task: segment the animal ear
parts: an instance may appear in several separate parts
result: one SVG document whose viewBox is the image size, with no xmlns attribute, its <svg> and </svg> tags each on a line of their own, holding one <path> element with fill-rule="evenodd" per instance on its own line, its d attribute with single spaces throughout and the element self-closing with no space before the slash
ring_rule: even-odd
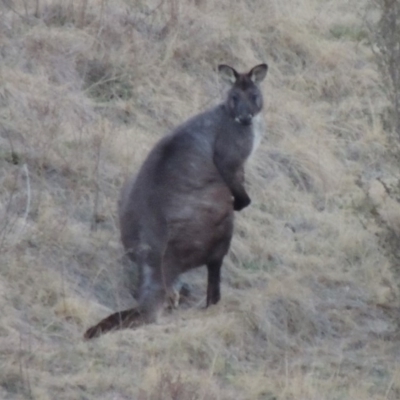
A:
<svg viewBox="0 0 400 400">
<path fill-rule="evenodd" d="M 235 69 L 227 65 L 223 64 L 222 64 L 218 66 L 218 71 L 222 79 L 226 82 L 233 85 L 236 81 L 239 75 Z"/>
<path fill-rule="evenodd" d="M 252 81 L 256 84 L 258 84 L 263 81 L 267 73 L 268 67 L 268 65 L 264 63 L 256 66 L 253 68 L 251 70 L 248 74 L 248 75 Z"/>
</svg>

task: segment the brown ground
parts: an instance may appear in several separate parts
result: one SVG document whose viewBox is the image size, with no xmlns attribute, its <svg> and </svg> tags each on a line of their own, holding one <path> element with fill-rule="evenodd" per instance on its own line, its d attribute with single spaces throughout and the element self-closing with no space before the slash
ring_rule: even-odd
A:
<svg viewBox="0 0 400 400">
<path fill-rule="evenodd" d="M 399 399 L 400 395 L 399 267 L 396 253 L 400 223 L 400 206 L 395 196 L 400 168 L 393 162 L 382 118 L 387 107 L 364 19 L 376 20 L 374 11 L 365 12 L 369 1 L 323 0 L 249 0 L 235 1 L 199 0 L 116 1 L 107 0 L 7 0 L 0 4 L 0 399 L 99 399 L 180 400 Z M 88 343 L 81 339 L 86 328 L 115 310 L 134 304 L 122 279 L 122 255 L 116 215 L 118 193 L 124 178 L 138 167 L 154 143 L 177 124 L 221 99 L 223 93 L 215 71 L 218 63 L 227 63 L 243 71 L 264 60 L 271 66 L 263 88 L 267 131 L 259 150 L 248 166 L 247 179 L 253 205 L 238 215 L 232 248 L 223 269 L 222 301 L 216 306 L 202 311 L 206 287 L 205 270 L 183 277 L 193 288 L 192 306 L 165 313 L 158 324 L 110 334 Z"/>
</svg>

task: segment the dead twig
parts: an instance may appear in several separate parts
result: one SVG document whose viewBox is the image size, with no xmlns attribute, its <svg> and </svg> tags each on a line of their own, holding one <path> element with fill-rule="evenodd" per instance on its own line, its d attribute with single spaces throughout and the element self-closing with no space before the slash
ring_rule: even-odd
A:
<svg viewBox="0 0 400 400">
<path fill-rule="evenodd" d="M 27 164 L 25 163 L 22 168 L 26 178 L 26 186 L 27 198 L 23 221 L 22 225 L 18 234 L 21 235 L 23 232 L 25 228 L 27 219 L 30 211 L 31 201 L 31 189 L 29 172 Z"/>
</svg>

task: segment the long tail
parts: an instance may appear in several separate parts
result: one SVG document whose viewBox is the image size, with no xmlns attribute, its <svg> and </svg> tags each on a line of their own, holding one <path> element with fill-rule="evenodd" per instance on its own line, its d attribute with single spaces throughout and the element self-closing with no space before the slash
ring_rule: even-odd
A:
<svg viewBox="0 0 400 400">
<path fill-rule="evenodd" d="M 117 312 L 109 316 L 102 320 L 97 324 L 91 327 L 85 332 L 84 337 L 86 339 L 92 339 L 112 330 L 117 330 L 121 329 L 134 328 L 144 323 L 140 311 L 136 308 L 126 310 Z"/>
</svg>

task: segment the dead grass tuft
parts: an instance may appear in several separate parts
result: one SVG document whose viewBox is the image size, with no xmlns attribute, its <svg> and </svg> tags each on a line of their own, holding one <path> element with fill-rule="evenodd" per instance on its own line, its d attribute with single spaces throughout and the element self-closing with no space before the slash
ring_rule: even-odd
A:
<svg viewBox="0 0 400 400">
<path fill-rule="evenodd" d="M 366 23 L 380 20 L 369 0 L 354 5 L 345 0 L 320 2 L 315 0 L 237 1 L 231 4 L 209 0 L 184 2 L 174 0 L 137 2 L 99 0 L 71 1 L 50 0 L 34 2 L 16 0 L 0 5 L 0 267 L 0 397 L 54 399 L 269 399 L 398 399 L 398 333 L 399 263 L 398 239 L 399 199 L 398 164 L 391 150 L 386 121 L 388 103 L 366 34 Z M 106 335 L 93 342 L 82 341 L 84 329 L 113 310 L 132 307 L 135 271 L 128 278 L 119 237 L 116 206 L 123 179 L 135 172 L 157 139 L 190 116 L 219 102 L 223 90 L 214 71 L 218 63 L 227 63 L 243 70 L 263 60 L 270 65 L 264 89 L 267 126 L 265 137 L 246 171 L 252 206 L 237 215 L 234 239 L 223 270 L 222 301 L 216 306 L 203 311 L 206 271 L 193 271 L 182 278 L 191 285 L 192 294 L 186 304 L 163 316 L 158 324 Z"/>
<path fill-rule="evenodd" d="M 157 375 L 153 377 L 148 376 L 147 381 L 147 385 L 151 381 L 150 387 L 152 388 L 147 391 L 143 389 L 139 391 L 139 395 L 138 399 L 143 400 L 181 400 L 190 399 L 194 400 L 201 399 L 205 399 L 212 400 L 218 398 L 208 392 L 211 390 L 208 388 L 202 388 L 202 385 L 198 382 L 191 382 L 190 380 L 186 380 L 179 374 L 175 376 L 168 372 L 162 372 L 158 371 Z"/>
</svg>

